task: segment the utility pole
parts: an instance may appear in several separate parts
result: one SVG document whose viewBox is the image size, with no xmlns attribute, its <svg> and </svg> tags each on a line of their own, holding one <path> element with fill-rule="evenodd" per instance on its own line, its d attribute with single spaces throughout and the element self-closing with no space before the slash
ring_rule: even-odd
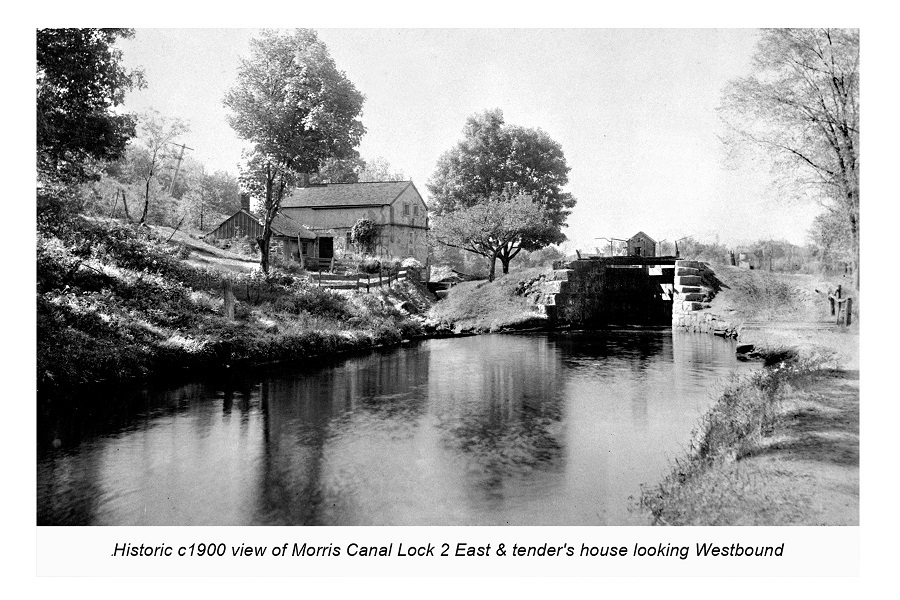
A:
<svg viewBox="0 0 900 600">
<path fill-rule="evenodd" d="M 168 192 L 171 196 L 174 186 L 176 180 L 180 170 L 180 166 L 183 159 L 185 149 L 186 150 L 195 150 L 192 148 L 187 146 L 183 143 L 179 144 L 176 142 L 168 142 L 181 148 L 179 155 L 175 173 L 170 183 Z"/>
</svg>

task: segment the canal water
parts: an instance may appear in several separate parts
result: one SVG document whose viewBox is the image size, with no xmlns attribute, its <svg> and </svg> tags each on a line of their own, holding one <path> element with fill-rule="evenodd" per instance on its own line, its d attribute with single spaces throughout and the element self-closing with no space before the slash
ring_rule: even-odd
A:
<svg viewBox="0 0 900 600">
<path fill-rule="evenodd" d="M 560 334 L 496 335 L 424 341 L 397 349 L 348 358 L 336 363 L 258 370 L 166 388 L 96 393 L 68 407 L 38 414 L 37 523 L 41 524 L 144 525 L 414 525 L 502 524 L 611 525 L 645 524 L 645 518 L 632 507 L 642 484 L 653 484 L 668 472 L 672 460 L 684 450 L 697 422 L 732 373 L 748 369 L 735 359 L 733 342 L 709 335 L 677 333 L 667 329 Z"/>
</svg>

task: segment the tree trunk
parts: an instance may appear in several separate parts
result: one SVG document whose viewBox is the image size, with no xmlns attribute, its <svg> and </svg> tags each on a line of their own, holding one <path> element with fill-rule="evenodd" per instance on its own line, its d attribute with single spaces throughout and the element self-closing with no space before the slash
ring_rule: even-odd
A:
<svg viewBox="0 0 900 600">
<path fill-rule="evenodd" d="M 129 213 L 126 196 L 126 192 L 123 190 L 121 190 L 124 211 L 127 222 L 131 222 L 132 219 Z"/>
<path fill-rule="evenodd" d="M 490 263 L 489 274 L 489 281 L 492 282 L 495 280 L 495 268 L 498 255 L 495 251 L 489 258 Z"/>
<path fill-rule="evenodd" d="M 859 229 L 858 214 L 850 213 L 850 222 L 852 242 L 852 262 L 854 285 L 858 293 L 860 287 L 860 260 L 859 237 Z"/>
<path fill-rule="evenodd" d="M 269 230 L 269 236 L 265 236 L 266 232 L 264 227 L 264 232 L 263 236 L 256 239 L 261 253 L 260 260 L 260 266 L 263 272 L 268 276 L 269 270 L 269 253 L 271 230 Z"/>
<path fill-rule="evenodd" d="M 501 255 L 500 259 L 502 266 L 502 274 L 509 274 L 509 265 L 512 259 L 505 255 Z"/>
</svg>

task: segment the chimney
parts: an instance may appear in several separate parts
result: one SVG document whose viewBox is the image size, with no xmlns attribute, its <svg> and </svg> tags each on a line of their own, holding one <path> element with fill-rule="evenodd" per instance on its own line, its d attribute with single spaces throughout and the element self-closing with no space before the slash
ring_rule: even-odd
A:
<svg viewBox="0 0 900 600">
<path fill-rule="evenodd" d="M 298 187 L 304 188 L 309 187 L 310 183 L 310 178 L 309 173 L 301 173 L 300 175 Z"/>
<path fill-rule="evenodd" d="M 249 193 L 240 193 L 240 202 L 241 210 L 248 212 L 250 211 L 250 197 Z"/>
</svg>

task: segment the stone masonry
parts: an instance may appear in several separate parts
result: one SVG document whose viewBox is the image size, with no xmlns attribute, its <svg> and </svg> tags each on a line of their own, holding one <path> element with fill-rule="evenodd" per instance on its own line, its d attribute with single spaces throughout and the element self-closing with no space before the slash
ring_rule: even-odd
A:
<svg viewBox="0 0 900 600">
<path fill-rule="evenodd" d="M 672 329 L 715 334 L 725 337 L 738 337 L 738 327 L 723 317 L 710 311 L 710 302 L 716 293 L 716 277 L 707 263 L 690 260 L 676 260 L 675 265 L 674 292 L 672 314 Z"/>
</svg>

